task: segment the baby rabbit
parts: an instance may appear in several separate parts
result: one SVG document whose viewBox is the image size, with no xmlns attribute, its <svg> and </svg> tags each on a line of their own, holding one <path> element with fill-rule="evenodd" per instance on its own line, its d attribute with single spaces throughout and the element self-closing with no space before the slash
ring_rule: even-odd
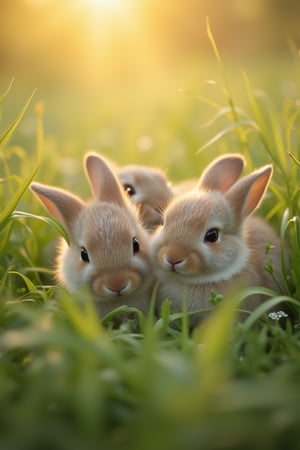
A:
<svg viewBox="0 0 300 450">
<path fill-rule="evenodd" d="M 135 165 L 131 165 L 118 169 L 117 174 L 120 181 L 123 186 L 125 191 L 133 203 L 139 206 L 139 211 L 141 219 L 145 228 L 150 231 L 153 231 L 157 226 L 162 224 L 162 218 L 163 212 L 173 196 L 173 193 L 164 173 L 158 169 Z"/>
<path fill-rule="evenodd" d="M 51 215 L 65 227 L 69 235 L 70 245 L 61 240 L 57 262 L 56 278 L 72 293 L 81 288 L 88 288 L 95 300 L 96 306 L 101 316 L 122 305 L 132 306 L 146 312 L 152 288 L 152 278 L 148 255 L 149 238 L 148 234 L 138 222 L 135 208 L 128 199 L 121 185 L 105 161 L 98 154 L 88 153 L 85 159 L 85 170 L 96 200 L 86 204 L 79 198 L 67 192 L 54 187 L 33 183 L 30 187 L 39 198 Z"/>
<path fill-rule="evenodd" d="M 193 311 L 209 308 L 212 290 L 219 294 L 224 295 L 240 288 L 260 285 L 272 289 L 278 289 L 274 281 L 264 268 L 266 260 L 271 257 L 275 274 L 280 268 L 280 243 L 272 228 L 261 219 L 249 217 L 252 211 L 259 205 L 269 182 L 272 172 L 271 165 L 266 166 L 237 181 L 244 164 L 243 157 L 236 155 L 226 155 L 213 161 L 204 172 L 199 182 L 198 189 L 174 199 L 165 212 L 164 224 L 153 236 L 151 253 L 157 276 L 160 282 L 158 292 L 158 304 L 167 299 L 171 300 L 173 310 L 181 310 L 183 298 L 186 298 L 188 311 Z M 255 308 L 263 299 L 257 295 L 245 299 L 245 306 L 250 309 Z M 201 314 L 196 317 L 192 315 L 191 324 L 193 326 L 205 315 Z M 273 244 L 267 256 L 266 245 Z"/>
</svg>

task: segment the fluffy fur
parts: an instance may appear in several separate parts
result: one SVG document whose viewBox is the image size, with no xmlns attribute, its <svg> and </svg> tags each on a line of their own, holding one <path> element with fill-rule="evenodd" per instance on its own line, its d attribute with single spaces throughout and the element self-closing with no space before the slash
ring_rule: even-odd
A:
<svg viewBox="0 0 300 450">
<path fill-rule="evenodd" d="M 200 180 L 197 190 L 180 196 L 170 204 L 165 213 L 164 225 L 154 234 L 151 251 L 152 259 L 159 282 L 158 295 L 158 304 L 167 299 L 171 300 L 173 310 L 181 310 L 183 298 L 187 298 L 188 311 L 205 309 L 210 307 L 211 290 L 224 295 L 240 288 L 260 285 L 273 289 L 277 288 L 271 276 L 265 271 L 264 266 L 267 259 L 272 258 L 274 271 L 280 271 L 280 241 L 270 226 L 260 219 L 249 217 L 252 212 L 260 203 L 269 182 L 272 172 L 271 166 L 267 166 L 237 181 L 243 167 L 244 160 L 237 155 L 227 155 L 214 161 L 206 170 Z M 259 295 L 246 300 L 245 307 L 252 309 L 263 300 Z M 201 318 L 204 314 L 190 321 L 193 326 Z M 266 247 L 269 243 L 273 244 L 270 252 L 266 255 Z"/>
<path fill-rule="evenodd" d="M 121 305 L 127 305 L 136 307 L 143 311 L 147 311 L 152 288 L 153 280 L 148 254 L 149 244 L 149 237 L 147 233 L 138 221 L 136 209 L 130 202 L 125 194 L 121 185 L 105 161 L 98 154 L 89 153 L 85 160 L 86 173 L 96 200 L 86 204 L 79 198 L 65 191 L 36 183 L 30 186 L 52 216 L 64 225 L 68 232 L 70 240 L 69 247 L 65 241 L 61 241 L 57 259 L 57 267 L 56 274 L 58 279 L 71 293 L 83 288 L 88 288 L 92 294 L 101 316 Z"/>
</svg>

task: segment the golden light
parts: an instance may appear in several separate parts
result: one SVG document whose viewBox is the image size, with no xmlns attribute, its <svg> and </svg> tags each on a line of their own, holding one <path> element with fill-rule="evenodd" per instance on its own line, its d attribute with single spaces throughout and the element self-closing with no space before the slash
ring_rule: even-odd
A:
<svg viewBox="0 0 300 450">
<path fill-rule="evenodd" d="M 89 0 L 86 2 L 87 4 L 90 3 L 92 5 L 104 7 L 115 7 L 118 2 L 118 0 Z"/>
<path fill-rule="evenodd" d="M 88 9 L 111 10 L 114 10 L 122 6 L 122 3 L 124 3 L 124 0 L 82 0 L 81 2 L 83 7 L 84 6 Z"/>
</svg>

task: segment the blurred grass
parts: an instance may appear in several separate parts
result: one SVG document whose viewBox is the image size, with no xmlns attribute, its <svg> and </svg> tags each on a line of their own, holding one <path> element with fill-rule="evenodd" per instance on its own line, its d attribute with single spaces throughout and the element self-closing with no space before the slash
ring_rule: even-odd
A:
<svg viewBox="0 0 300 450">
<path fill-rule="evenodd" d="M 217 64 L 192 65 L 154 81 L 150 76 L 139 86 L 116 87 L 115 92 L 54 92 L 36 92 L 22 120 L 8 142 L 0 148 L 1 164 L 0 204 L 5 223 L 1 231 L 0 250 L 0 447 L 6 450 L 71 449 L 186 449 L 298 449 L 300 445 L 300 335 L 299 316 L 300 282 L 299 169 L 288 153 L 300 161 L 299 111 L 300 97 L 297 61 L 269 61 L 267 65 L 258 62 L 242 69 L 226 61 L 227 96 Z M 265 305 L 251 314 L 244 324 L 235 324 L 235 309 L 247 292 L 226 301 L 227 308 L 221 308 L 222 302 L 205 325 L 189 334 L 185 314 L 171 315 L 168 303 L 164 304 L 160 315 L 134 313 L 131 320 L 114 329 L 108 316 L 99 322 L 92 301 L 82 293 L 72 296 L 52 283 L 52 266 L 55 240 L 60 232 L 51 221 L 40 220 L 27 214 L 43 215 L 44 211 L 26 187 L 39 161 L 41 166 L 35 179 L 89 195 L 88 188 L 82 169 L 82 156 L 86 149 L 92 147 L 121 163 L 134 162 L 162 166 L 173 180 L 199 176 L 203 167 L 216 156 L 227 151 L 237 151 L 246 155 L 248 171 L 267 162 L 274 163 L 274 180 L 259 213 L 270 220 L 284 239 L 289 241 L 291 249 L 291 270 L 282 273 L 288 289 L 289 318 L 283 328 L 266 314 Z M 2 107 L 1 136 L 15 120 L 33 90 L 15 83 L 6 94 Z M 268 305 L 280 308 L 281 293 L 271 293 Z M 2 83 L 2 93 L 9 86 Z"/>
<path fill-rule="evenodd" d="M 110 88 L 82 86 L 74 87 L 63 86 L 56 89 L 52 87 L 37 89 L 31 108 L 15 135 L 12 144 L 22 142 L 31 155 L 35 151 L 36 129 L 34 114 L 34 103 L 41 101 L 44 105 L 43 120 L 46 138 L 44 156 L 59 154 L 65 158 L 67 172 L 72 170 L 81 171 L 81 157 L 87 148 L 96 148 L 122 164 L 132 161 L 150 164 L 151 162 L 167 169 L 173 179 L 185 178 L 187 173 L 192 176 L 198 176 L 202 168 L 208 161 L 221 152 L 234 150 L 237 145 L 234 133 L 230 133 L 227 139 L 217 143 L 223 147 L 214 146 L 197 158 L 196 153 L 209 139 L 220 131 L 228 121 L 226 117 L 220 116 L 210 127 L 204 127 L 222 107 L 229 107 L 223 91 L 223 81 L 217 64 L 209 59 L 158 74 L 154 73 L 147 73 L 139 79 L 127 80 Z M 254 61 L 226 62 L 226 71 L 229 87 L 234 87 L 234 100 L 241 109 L 249 109 L 249 101 L 245 93 L 245 83 L 243 77 L 243 70 L 247 74 L 253 90 L 262 97 L 266 95 L 275 110 L 282 112 L 282 100 L 296 102 L 298 93 L 299 65 L 291 59 L 281 60 L 271 59 L 267 61 Z M 37 85 L 18 86 L 17 79 L 6 103 L 2 120 L 3 126 L 8 124 Z M 261 153 L 258 146 L 255 152 L 254 142 L 254 157 L 258 158 Z M 145 136 L 151 138 L 147 141 L 143 140 Z M 55 173 L 61 173 L 58 166 Z"/>
</svg>

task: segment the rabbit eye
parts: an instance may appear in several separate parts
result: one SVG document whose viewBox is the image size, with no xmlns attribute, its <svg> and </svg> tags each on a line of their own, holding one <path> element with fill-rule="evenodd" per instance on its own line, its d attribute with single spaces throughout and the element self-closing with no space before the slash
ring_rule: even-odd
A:
<svg viewBox="0 0 300 450">
<path fill-rule="evenodd" d="M 134 254 L 138 252 L 140 248 L 139 242 L 138 242 L 136 238 L 133 238 L 132 242 L 133 248 L 133 250 Z"/>
<path fill-rule="evenodd" d="M 219 230 L 216 228 L 212 228 L 207 231 L 205 235 L 204 240 L 206 242 L 214 243 L 218 241 L 219 237 Z"/>
<path fill-rule="evenodd" d="M 85 247 L 81 247 L 81 260 L 85 262 L 89 262 L 90 260 L 89 261 L 89 256 L 87 251 Z"/>
<path fill-rule="evenodd" d="M 131 197 L 132 196 L 136 194 L 136 191 L 134 187 L 130 184 L 123 184 L 124 191 L 125 191 L 127 195 Z"/>
</svg>

